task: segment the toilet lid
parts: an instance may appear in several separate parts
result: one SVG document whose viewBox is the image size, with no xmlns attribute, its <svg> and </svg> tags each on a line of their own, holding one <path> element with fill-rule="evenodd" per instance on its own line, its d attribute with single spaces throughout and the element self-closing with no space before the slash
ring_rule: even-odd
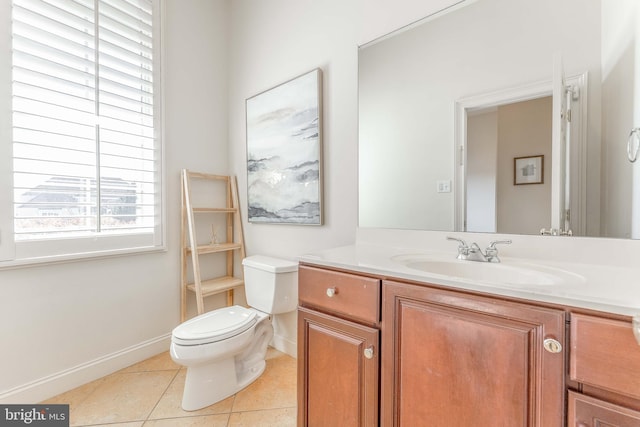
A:
<svg viewBox="0 0 640 427">
<path fill-rule="evenodd" d="M 210 343 L 223 340 L 239 334 L 250 328 L 256 323 L 257 311 L 240 306 L 231 306 L 205 313 L 190 320 L 180 325 L 173 330 L 172 337 L 173 342 L 183 345 L 196 345 Z"/>
</svg>

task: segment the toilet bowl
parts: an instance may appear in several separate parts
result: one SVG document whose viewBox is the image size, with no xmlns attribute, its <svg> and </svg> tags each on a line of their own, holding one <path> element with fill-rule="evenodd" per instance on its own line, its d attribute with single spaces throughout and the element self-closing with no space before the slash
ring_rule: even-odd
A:
<svg viewBox="0 0 640 427">
<path fill-rule="evenodd" d="M 264 256 L 254 256 L 243 259 L 243 265 L 245 276 L 245 291 L 250 308 L 236 305 L 215 310 L 198 316 L 181 324 L 173 330 L 170 352 L 172 358 L 176 363 L 188 367 L 182 403 L 182 409 L 189 411 L 200 409 L 222 400 L 236 393 L 253 382 L 264 372 L 267 347 L 273 336 L 273 328 L 270 315 L 296 310 L 297 302 L 297 263 Z"/>
</svg>

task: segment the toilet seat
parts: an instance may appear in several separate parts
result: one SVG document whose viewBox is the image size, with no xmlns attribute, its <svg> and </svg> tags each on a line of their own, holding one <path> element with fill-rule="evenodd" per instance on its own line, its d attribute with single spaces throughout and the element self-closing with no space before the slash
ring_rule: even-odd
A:
<svg viewBox="0 0 640 427">
<path fill-rule="evenodd" d="M 253 327 L 257 321 L 257 313 L 255 310 L 236 305 L 215 310 L 196 317 L 180 325 L 173 330 L 172 335 L 172 342 L 179 345 L 191 346 L 211 343 L 224 340 L 237 335 Z"/>
</svg>

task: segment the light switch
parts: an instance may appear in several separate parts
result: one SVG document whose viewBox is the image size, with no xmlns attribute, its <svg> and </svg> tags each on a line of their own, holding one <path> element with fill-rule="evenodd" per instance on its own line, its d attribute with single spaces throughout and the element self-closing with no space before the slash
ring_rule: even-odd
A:
<svg viewBox="0 0 640 427">
<path fill-rule="evenodd" d="M 438 180 L 437 183 L 437 192 L 440 193 L 450 193 L 451 191 L 451 181 L 449 180 Z"/>
</svg>

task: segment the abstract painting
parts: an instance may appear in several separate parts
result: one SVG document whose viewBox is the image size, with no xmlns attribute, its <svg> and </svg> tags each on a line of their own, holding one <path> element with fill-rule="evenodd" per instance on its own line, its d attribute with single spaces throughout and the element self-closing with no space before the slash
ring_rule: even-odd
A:
<svg viewBox="0 0 640 427">
<path fill-rule="evenodd" d="M 256 223 L 322 225 L 322 98 L 322 70 L 316 69 L 246 100 L 248 179 L 248 220 Z"/>
</svg>

